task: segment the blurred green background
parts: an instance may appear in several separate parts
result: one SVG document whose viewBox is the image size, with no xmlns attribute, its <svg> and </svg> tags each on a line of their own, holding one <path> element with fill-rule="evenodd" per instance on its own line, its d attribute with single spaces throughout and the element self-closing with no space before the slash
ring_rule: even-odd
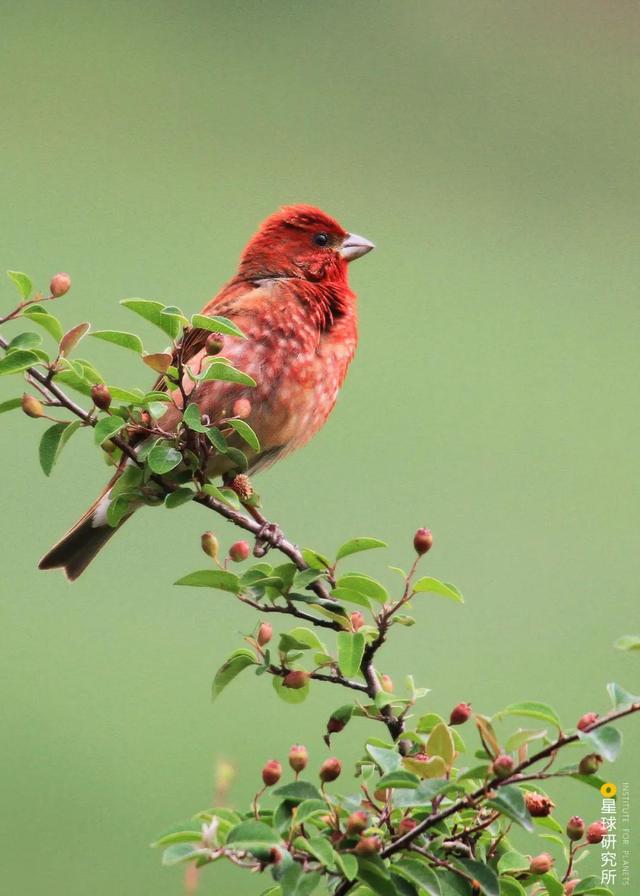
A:
<svg viewBox="0 0 640 896">
<path fill-rule="evenodd" d="M 2 267 L 27 270 L 42 289 L 56 270 L 69 270 L 74 286 L 57 308 L 67 326 L 89 318 L 97 328 L 139 329 L 151 351 L 163 339 L 116 304 L 137 295 L 197 310 L 233 272 L 240 250 L 260 219 L 285 202 L 314 202 L 377 243 L 377 251 L 352 267 L 352 283 L 360 295 L 361 344 L 341 398 L 326 428 L 306 449 L 259 478 L 268 511 L 297 542 L 330 551 L 350 535 L 369 534 L 387 539 L 391 548 L 364 561 L 369 573 L 385 577 L 385 563 L 408 564 L 413 529 L 429 524 L 437 535 L 428 570 L 457 584 L 468 598 L 464 608 L 430 597 L 416 606 L 419 627 L 398 630 L 381 664 L 396 679 L 409 671 L 433 690 L 423 707 L 443 712 L 464 698 L 486 713 L 527 697 L 552 702 L 570 725 L 581 711 L 605 709 L 607 680 L 638 690 L 639 658 L 612 650 L 614 638 L 637 627 L 638 310 L 638 159 L 639 7 L 633 2 L 241 2 L 25 2 L 4 1 L 0 39 Z M 172 588 L 175 578 L 203 564 L 197 537 L 211 526 L 228 546 L 234 532 L 198 508 L 142 512 L 72 588 L 61 575 L 37 573 L 35 563 L 101 489 L 106 474 L 86 436 L 70 445 L 49 481 L 36 463 L 40 423 L 15 414 L 2 417 L 2 759 L 3 891 L 14 894 L 181 894 L 182 871 L 163 869 L 147 844 L 168 825 L 211 803 L 215 762 L 224 757 L 238 765 L 232 798 L 242 803 L 254 792 L 263 760 L 284 755 L 293 741 L 307 742 L 316 765 L 327 754 L 318 733 L 341 695 L 318 688 L 302 709 L 281 704 L 265 680 L 246 675 L 212 707 L 208 687 L 214 670 L 255 620 L 223 595 Z M 132 355 L 96 341 L 84 349 L 115 384 L 147 386 L 150 372 Z M 604 776 L 632 784 L 632 812 L 640 799 L 640 723 L 626 721 L 624 758 Z M 201 893 L 256 894 L 267 882 L 219 868 L 203 875 Z M 560 820 L 575 810 L 595 819 L 600 803 L 596 792 L 567 783 L 557 789 Z M 351 762 L 370 727 L 359 721 L 334 743 L 338 755 Z M 8 280 L 0 291 L 6 309 L 16 297 Z M 0 400 L 15 394 L 15 382 L 1 381 Z"/>
</svg>

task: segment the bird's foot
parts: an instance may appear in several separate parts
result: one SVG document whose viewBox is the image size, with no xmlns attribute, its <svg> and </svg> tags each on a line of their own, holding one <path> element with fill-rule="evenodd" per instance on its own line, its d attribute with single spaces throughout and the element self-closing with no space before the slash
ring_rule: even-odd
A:
<svg viewBox="0 0 640 896">
<path fill-rule="evenodd" d="M 257 534 L 253 553 L 254 557 L 261 558 L 265 556 L 270 549 L 279 547 L 282 542 L 284 537 L 280 528 L 277 524 L 266 522 L 261 528 Z"/>
</svg>

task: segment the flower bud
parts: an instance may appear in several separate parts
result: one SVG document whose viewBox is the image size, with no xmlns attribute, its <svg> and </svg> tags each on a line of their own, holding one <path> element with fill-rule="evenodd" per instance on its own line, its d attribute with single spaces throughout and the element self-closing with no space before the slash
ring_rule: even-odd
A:
<svg viewBox="0 0 640 896">
<path fill-rule="evenodd" d="M 564 887 L 564 892 L 565 896 L 573 896 L 573 895 L 578 883 L 580 883 L 580 879 L 576 878 L 567 882 Z"/>
<path fill-rule="evenodd" d="M 365 623 L 365 618 L 363 614 L 359 611 L 355 611 L 350 614 L 350 619 L 352 627 L 354 632 L 357 632 Z"/>
<path fill-rule="evenodd" d="M 456 705 L 453 709 L 450 716 L 450 725 L 459 725 L 464 723 L 471 717 L 471 704 L 464 702 Z"/>
<path fill-rule="evenodd" d="M 211 332 L 207 337 L 205 344 L 205 348 L 206 354 L 210 356 L 219 354 L 223 347 L 224 343 L 224 339 L 222 334 L 215 332 Z"/>
<path fill-rule="evenodd" d="M 254 491 L 248 476 L 244 474 L 237 474 L 230 483 L 230 486 L 243 501 L 247 500 L 252 496 Z"/>
<path fill-rule="evenodd" d="M 603 761 L 603 757 L 595 753 L 592 753 L 582 758 L 579 764 L 578 770 L 581 775 L 595 775 Z"/>
<path fill-rule="evenodd" d="M 369 857 L 379 853 L 381 846 L 381 840 L 377 837 L 361 837 L 354 849 L 355 854 L 361 857 Z"/>
<path fill-rule="evenodd" d="M 59 297 L 65 294 L 71 288 L 71 277 L 66 273 L 60 272 L 53 277 L 50 283 L 50 291 L 52 296 Z"/>
<path fill-rule="evenodd" d="M 304 688 L 307 684 L 309 679 L 309 673 L 303 670 L 292 670 L 287 673 L 283 679 L 283 686 L 287 688 L 295 690 Z"/>
<path fill-rule="evenodd" d="M 246 419 L 250 415 L 252 407 L 250 401 L 246 398 L 239 398 L 234 403 L 232 416 L 242 419 Z"/>
<path fill-rule="evenodd" d="M 600 820 L 593 822 L 587 829 L 586 838 L 590 844 L 599 844 L 607 834 L 608 830 L 605 824 Z"/>
<path fill-rule="evenodd" d="M 543 853 L 532 858 L 530 864 L 529 869 L 530 873 L 540 875 L 548 873 L 551 869 L 553 867 L 554 861 L 553 857 L 548 853 Z"/>
<path fill-rule="evenodd" d="M 413 543 L 415 551 L 419 555 L 424 555 L 430 550 L 433 544 L 433 536 L 431 530 L 424 528 L 419 528 L 414 535 Z"/>
<path fill-rule="evenodd" d="M 258 644 L 261 648 L 271 641 L 273 634 L 273 628 L 271 624 L 267 622 L 262 622 L 259 627 L 256 638 Z"/>
<path fill-rule="evenodd" d="M 346 833 L 350 836 L 354 836 L 362 833 L 369 826 L 369 819 L 367 814 L 363 811 L 356 811 L 349 816 L 346 823 Z"/>
<path fill-rule="evenodd" d="M 31 395 L 24 393 L 21 400 L 21 405 L 23 412 L 29 417 L 35 419 L 44 416 L 44 408 L 42 404 L 38 399 Z"/>
<path fill-rule="evenodd" d="M 290 748 L 288 759 L 290 767 L 298 774 L 306 768 L 308 761 L 308 752 L 306 747 L 302 745 L 294 745 Z"/>
<path fill-rule="evenodd" d="M 388 694 L 393 694 L 393 682 L 390 676 L 386 674 L 382 674 L 380 677 L 380 684 L 384 692 Z"/>
<path fill-rule="evenodd" d="M 262 778 L 264 783 L 267 787 L 276 785 L 281 778 L 282 770 L 280 762 L 276 760 L 270 760 L 264 765 L 262 772 Z"/>
<path fill-rule="evenodd" d="M 340 760 L 336 758 L 329 758 L 323 762 L 319 771 L 320 780 L 324 783 L 332 782 L 338 778 L 341 773 L 342 768 Z"/>
<path fill-rule="evenodd" d="M 414 819 L 409 817 L 404 817 L 400 822 L 398 828 L 398 832 L 400 836 L 408 833 L 416 827 L 417 823 Z"/>
<path fill-rule="evenodd" d="M 579 720 L 577 724 L 577 729 L 583 731 L 588 728 L 595 722 L 598 720 L 598 714 L 594 712 L 590 712 L 583 715 Z"/>
<path fill-rule="evenodd" d="M 551 811 L 555 804 L 547 797 L 542 794 L 534 792 L 525 792 L 525 801 L 526 807 L 532 817 L 546 817 L 550 815 Z"/>
<path fill-rule="evenodd" d="M 229 552 L 230 559 L 235 562 L 240 562 L 246 560 L 250 554 L 250 548 L 248 542 L 244 541 L 238 541 L 231 545 Z"/>
<path fill-rule="evenodd" d="M 515 762 L 512 756 L 508 754 L 502 754 L 497 756 L 492 765 L 493 774 L 498 778 L 505 779 L 511 775 L 515 767 Z"/>
<path fill-rule="evenodd" d="M 104 411 L 108 410 L 111 404 L 112 398 L 111 394 L 107 386 L 103 384 L 94 384 L 91 389 L 91 397 L 96 407 Z"/>
<path fill-rule="evenodd" d="M 211 532 L 209 531 L 202 534 L 201 539 L 201 545 L 203 552 L 214 560 L 217 560 L 219 549 L 219 543 L 217 537 Z"/>
<path fill-rule="evenodd" d="M 569 839 L 573 841 L 579 841 L 584 836 L 585 830 L 585 825 L 584 821 L 581 817 L 576 815 L 571 817 L 568 822 L 566 828 L 566 832 Z"/>
</svg>

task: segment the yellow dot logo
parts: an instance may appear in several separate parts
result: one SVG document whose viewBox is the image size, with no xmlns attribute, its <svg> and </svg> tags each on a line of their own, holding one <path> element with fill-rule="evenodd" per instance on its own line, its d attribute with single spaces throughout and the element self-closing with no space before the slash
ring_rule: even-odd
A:
<svg viewBox="0 0 640 896">
<path fill-rule="evenodd" d="M 608 798 L 614 798 L 617 793 L 617 786 L 614 784 L 609 782 L 601 785 L 600 791 L 603 797 Z"/>
</svg>

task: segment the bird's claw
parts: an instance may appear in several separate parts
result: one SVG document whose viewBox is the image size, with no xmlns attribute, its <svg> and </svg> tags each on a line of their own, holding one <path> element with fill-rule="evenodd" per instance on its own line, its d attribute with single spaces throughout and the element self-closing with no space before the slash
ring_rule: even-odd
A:
<svg viewBox="0 0 640 896">
<path fill-rule="evenodd" d="M 283 540 L 284 536 L 279 526 L 274 523 L 265 523 L 261 528 L 257 534 L 253 553 L 254 557 L 261 558 L 265 556 L 270 549 L 279 547 Z"/>
</svg>

